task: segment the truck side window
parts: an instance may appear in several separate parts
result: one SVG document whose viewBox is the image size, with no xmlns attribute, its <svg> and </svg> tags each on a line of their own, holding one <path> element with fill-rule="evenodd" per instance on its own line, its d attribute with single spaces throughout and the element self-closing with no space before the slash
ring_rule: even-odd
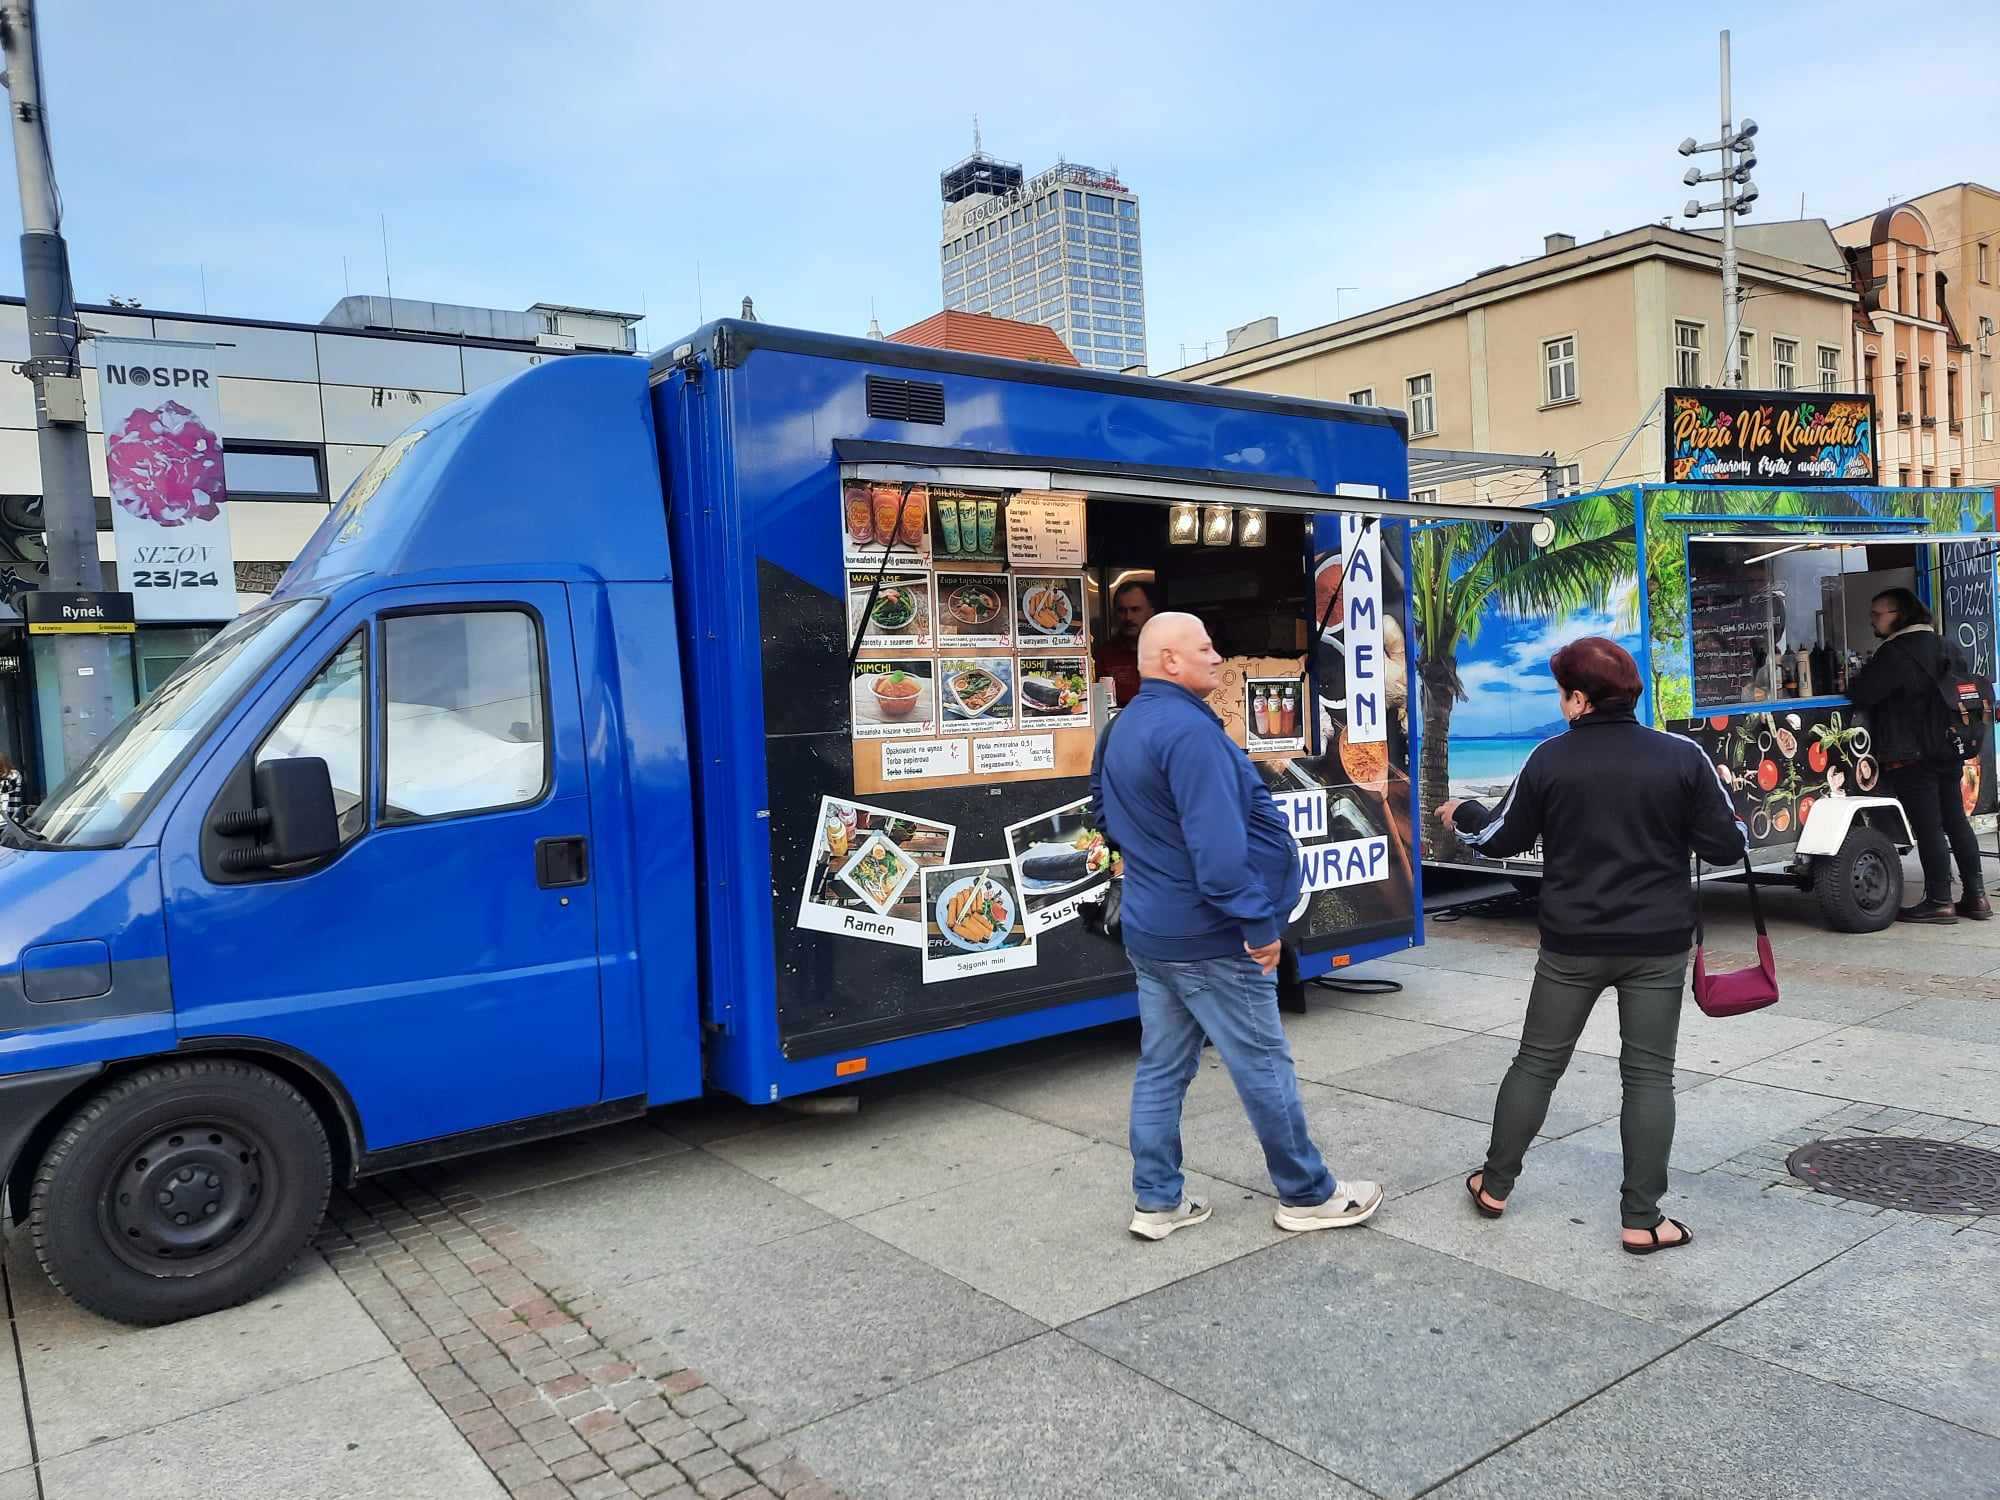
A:
<svg viewBox="0 0 2000 1500">
<path fill-rule="evenodd" d="M 519 806 L 537 800 L 549 786 L 541 631 L 532 615 L 517 609 L 489 609 L 392 616 L 383 622 L 386 704 L 383 821 L 404 822 Z"/>
<path fill-rule="evenodd" d="M 343 846 L 361 832 L 366 821 L 363 775 L 366 722 L 366 659 L 363 633 L 352 636 L 308 685 L 256 751 L 256 762 L 295 757 L 324 758 L 329 768 Z"/>
</svg>

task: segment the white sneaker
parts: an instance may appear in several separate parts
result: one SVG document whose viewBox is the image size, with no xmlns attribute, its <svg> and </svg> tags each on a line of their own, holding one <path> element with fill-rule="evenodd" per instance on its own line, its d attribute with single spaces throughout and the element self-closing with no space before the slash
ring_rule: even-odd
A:
<svg viewBox="0 0 2000 1500">
<path fill-rule="evenodd" d="M 1280 1206 L 1273 1217 L 1276 1226 L 1287 1231 L 1302 1232 L 1358 1225 L 1369 1219 L 1381 1205 L 1385 1191 L 1379 1183 L 1363 1180 L 1338 1182 L 1333 1196 L 1317 1206 Z"/>
<path fill-rule="evenodd" d="M 1128 1227 L 1133 1236 L 1152 1241 L 1163 1240 L 1176 1230 L 1205 1222 L 1213 1212 L 1207 1201 L 1185 1196 L 1175 1209 L 1160 1211 L 1136 1210 Z"/>
</svg>

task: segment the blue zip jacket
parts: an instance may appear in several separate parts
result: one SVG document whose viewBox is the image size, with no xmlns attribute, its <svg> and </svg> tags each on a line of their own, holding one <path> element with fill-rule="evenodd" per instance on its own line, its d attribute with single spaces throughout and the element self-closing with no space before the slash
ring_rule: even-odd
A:
<svg viewBox="0 0 2000 1500">
<path fill-rule="evenodd" d="M 1123 936 L 1127 951 L 1145 958 L 1186 961 L 1234 956 L 1277 940 L 1300 893 L 1302 874 L 1298 847 L 1254 765 L 1203 701 L 1175 683 L 1149 677 L 1109 730 L 1091 788 L 1106 834 L 1124 855 Z"/>
</svg>

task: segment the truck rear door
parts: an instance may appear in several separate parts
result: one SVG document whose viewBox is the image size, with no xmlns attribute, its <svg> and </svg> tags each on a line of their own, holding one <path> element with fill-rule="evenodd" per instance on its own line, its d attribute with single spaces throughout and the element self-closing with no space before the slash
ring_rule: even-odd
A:
<svg viewBox="0 0 2000 1500">
<path fill-rule="evenodd" d="M 417 587 L 380 595 L 324 624 L 315 650 L 265 689 L 256 707 L 177 808 L 166 837 L 167 915 L 179 1027 L 183 1037 L 253 1037 L 295 1049 L 335 1073 L 354 1101 L 370 1152 L 593 1104 L 600 1098 L 602 1043 L 587 776 L 568 600 L 561 584 Z M 235 875 L 219 869 L 202 836 L 224 779 L 246 759 L 322 756 L 332 769 L 343 839 L 337 854 L 308 868 Z"/>
</svg>

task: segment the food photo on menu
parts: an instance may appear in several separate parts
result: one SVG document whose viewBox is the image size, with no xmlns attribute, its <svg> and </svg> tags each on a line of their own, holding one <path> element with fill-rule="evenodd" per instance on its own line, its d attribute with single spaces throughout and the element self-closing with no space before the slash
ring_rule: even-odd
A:
<svg viewBox="0 0 2000 1500">
<path fill-rule="evenodd" d="M 848 572 L 850 634 L 860 631 L 862 647 L 900 649 L 927 648 L 932 644 L 932 625 L 930 575 L 916 572 Z"/>
<path fill-rule="evenodd" d="M 1005 496 L 999 493 L 939 489 L 931 491 L 931 530 L 935 546 L 935 556 L 941 561 L 955 558 L 997 561 L 1001 558 L 1005 541 Z"/>
<path fill-rule="evenodd" d="M 938 663 L 942 712 L 944 731 L 986 732 L 1010 729 L 1014 726 L 1014 663 L 1010 658 L 984 657 L 976 658 L 945 658 Z"/>
<path fill-rule="evenodd" d="M 844 551 L 848 566 L 877 568 L 885 563 L 907 565 L 927 562 L 930 554 L 928 521 L 930 508 L 928 488 L 919 485 L 881 484 L 852 480 L 845 482 L 842 497 Z"/>
<path fill-rule="evenodd" d="M 1003 862 L 977 864 L 937 865 L 923 870 L 920 879 L 925 927 L 923 978 L 926 983 L 1033 965 L 1036 959 L 1034 936 L 1026 919 L 1011 867 Z"/>
<path fill-rule="evenodd" d="M 1088 797 L 1011 826 L 1005 832 L 1010 856 L 1031 928 L 1038 933 L 1077 917 L 1079 905 L 1122 871 L 1122 857 L 1111 849 L 1103 833 L 1091 825 Z"/>
<path fill-rule="evenodd" d="M 916 946 L 922 942 L 923 919 L 919 873 L 949 860 L 955 829 L 870 805 L 831 797 L 823 798 L 801 906 L 800 926 Z"/>
<path fill-rule="evenodd" d="M 1089 727 L 1090 703 L 1086 658 L 1079 656 L 1023 657 L 1019 659 L 1019 716 L 1022 727 Z"/>
<path fill-rule="evenodd" d="M 938 639 L 941 647 L 974 646 L 1006 646 L 1011 642 L 1007 597 L 1007 579 L 1000 574 L 939 572 L 935 575 L 938 604 Z"/>
<path fill-rule="evenodd" d="M 1081 647 L 1084 643 L 1085 622 L 1082 577 L 1021 574 L 1014 578 L 1015 601 L 1014 626 L 1017 641 L 1023 648 L 1036 647 Z"/>
<path fill-rule="evenodd" d="M 860 661 L 854 665 L 851 687 L 853 738 L 860 739 L 923 738 L 934 732 L 937 722 L 937 702 L 934 660 L 927 658 Z"/>
</svg>

